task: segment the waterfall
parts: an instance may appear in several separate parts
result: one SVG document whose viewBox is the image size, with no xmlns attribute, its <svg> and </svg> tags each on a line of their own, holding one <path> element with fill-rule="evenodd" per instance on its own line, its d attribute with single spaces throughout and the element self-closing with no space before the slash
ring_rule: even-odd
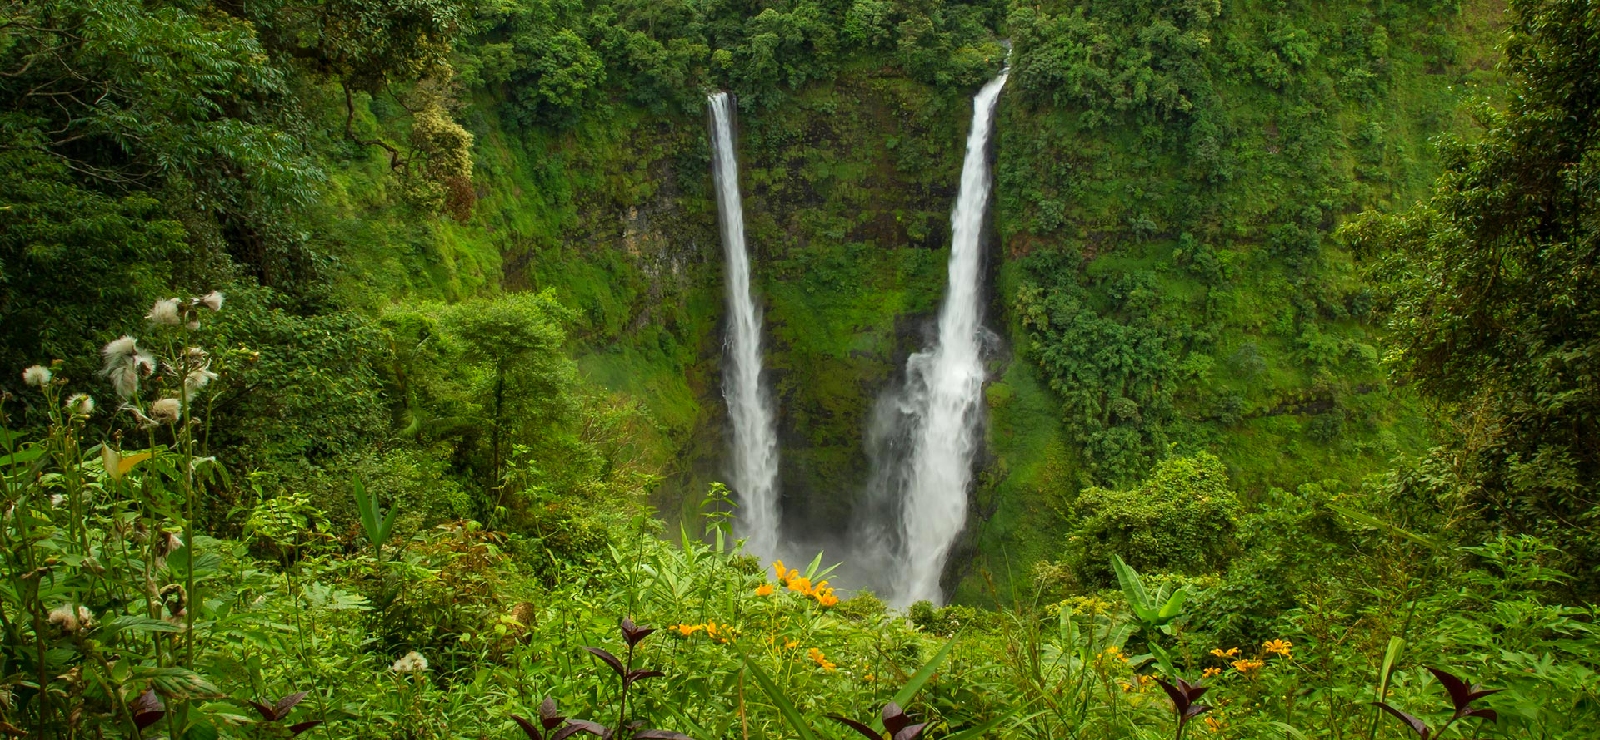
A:
<svg viewBox="0 0 1600 740">
<path fill-rule="evenodd" d="M 1009 72 L 1005 69 L 975 96 L 958 196 L 952 214 L 952 236 L 947 293 L 939 315 L 937 344 L 908 358 L 907 383 L 899 412 L 913 424 L 900 510 L 900 566 L 893 601 L 901 607 L 922 600 L 943 603 L 939 581 L 951 549 L 966 522 L 967 498 L 978 441 L 984 371 L 981 351 L 984 329 L 981 324 L 982 276 L 981 235 L 992 185 L 987 154 L 997 100 Z"/>
<path fill-rule="evenodd" d="M 713 168 L 720 222 L 726 255 L 728 326 L 723 388 L 732 426 L 732 486 L 738 505 L 735 520 L 736 535 L 745 538 L 747 552 L 767 559 L 775 554 L 779 539 L 777 493 L 778 450 L 773 403 L 762 383 L 761 315 L 751 293 L 749 256 L 746 245 L 734 138 L 732 100 L 727 92 L 709 95 Z"/>
</svg>

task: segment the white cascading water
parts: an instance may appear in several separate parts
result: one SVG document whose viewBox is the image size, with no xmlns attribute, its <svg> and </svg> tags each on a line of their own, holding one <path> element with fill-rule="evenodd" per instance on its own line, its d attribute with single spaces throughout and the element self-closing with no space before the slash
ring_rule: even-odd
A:
<svg viewBox="0 0 1600 740">
<path fill-rule="evenodd" d="M 733 432 L 732 485 L 738 504 L 735 520 L 735 535 L 746 539 L 746 551 L 763 558 L 773 557 L 779 544 L 779 516 L 777 500 L 778 450 L 774 410 L 770 395 L 762 384 L 761 315 L 751 292 L 749 255 L 746 246 L 734 140 L 732 98 L 727 92 L 718 92 L 709 96 L 714 178 L 726 260 L 728 330 L 724 390 Z"/>
<path fill-rule="evenodd" d="M 992 184 L 987 153 L 998 97 L 1008 77 L 1006 68 L 974 97 L 974 108 L 961 175 L 960 189 L 952 214 L 952 238 L 947 293 L 939 315 L 937 345 L 908 359 L 908 386 L 917 389 L 911 414 L 917 421 L 905 490 L 901 524 L 902 569 L 893 600 L 902 607 L 924 599 L 940 605 L 944 600 L 939 581 L 951 549 L 966 522 L 968 492 L 976 449 L 981 396 L 985 373 L 981 353 L 983 328 L 981 324 L 982 272 L 981 236 Z"/>
</svg>

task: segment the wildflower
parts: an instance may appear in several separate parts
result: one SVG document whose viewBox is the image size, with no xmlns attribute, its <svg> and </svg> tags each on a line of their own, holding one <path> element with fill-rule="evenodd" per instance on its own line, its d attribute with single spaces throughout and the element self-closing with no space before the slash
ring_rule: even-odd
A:
<svg viewBox="0 0 1600 740">
<path fill-rule="evenodd" d="M 1127 659 L 1118 646 L 1113 646 L 1106 647 L 1104 653 L 1109 659 L 1120 660 L 1126 663 Z"/>
<path fill-rule="evenodd" d="M 51 496 L 50 500 L 52 508 L 59 508 L 66 500 L 65 494 L 57 494 Z"/>
<path fill-rule="evenodd" d="M 1224 651 L 1220 649 L 1214 649 L 1210 651 L 1210 654 L 1219 658 L 1225 659 L 1237 657 L 1239 654 L 1239 649 L 1236 647 Z"/>
<path fill-rule="evenodd" d="M 797 648 L 799 644 L 798 640 L 790 639 L 785 642 L 785 649 L 792 649 Z"/>
<path fill-rule="evenodd" d="M 177 326 L 183 323 L 180 311 L 180 300 L 176 298 L 170 298 L 156 301 L 146 318 L 153 323 L 166 325 Z"/>
<path fill-rule="evenodd" d="M 1212 716 L 1204 717 L 1204 722 L 1209 732 L 1219 732 L 1223 726 L 1223 722 L 1219 719 Z"/>
<path fill-rule="evenodd" d="M 189 371 L 184 380 L 184 400 L 190 400 L 201 389 L 205 387 L 211 380 L 215 380 L 219 375 L 209 370 L 208 364 Z"/>
<path fill-rule="evenodd" d="M 1259 660 L 1251 659 L 1240 659 L 1232 662 L 1231 665 L 1237 672 L 1248 675 L 1264 666 L 1264 662 Z"/>
<path fill-rule="evenodd" d="M 128 398 L 137 392 L 140 377 L 154 371 L 155 365 L 153 355 L 139 348 L 136 341 L 133 337 L 126 335 L 107 344 L 102 350 L 104 364 L 101 373 L 109 379 L 118 395 L 123 398 Z"/>
<path fill-rule="evenodd" d="M 785 582 L 788 571 L 782 560 L 774 560 L 773 567 L 776 574 L 776 579 L 781 583 Z"/>
<path fill-rule="evenodd" d="M 835 663 L 828 661 L 820 649 L 813 647 L 808 650 L 807 656 L 814 662 L 825 671 L 834 671 L 837 667 Z"/>
<path fill-rule="evenodd" d="M 425 658 L 419 653 L 415 651 L 411 651 L 395 661 L 391 666 L 391 671 L 400 674 L 414 674 L 428 671 L 428 664 Z"/>
<path fill-rule="evenodd" d="M 48 384 L 52 377 L 51 371 L 47 368 L 41 365 L 34 365 L 25 369 L 22 374 L 25 384 L 42 388 Z"/>
<path fill-rule="evenodd" d="M 214 290 L 199 299 L 199 304 L 214 312 L 219 311 L 223 305 L 224 297 L 222 293 Z"/>
<path fill-rule="evenodd" d="M 89 416 L 93 412 L 95 404 L 93 398 L 86 394 L 79 393 L 72 396 L 66 401 L 65 406 L 69 413 L 79 416 Z"/>
<path fill-rule="evenodd" d="M 826 588 L 828 589 L 815 591 L 814 596 L 819 605 L 825 608 L 832 607 L 839 603 L 839 599 L 835 596 L 833 588 Z"/>
<path fill-rule="evenodd" d="M 1292 658 L 1291 650 L 1293 645 L 1290 641 L 1279 639 L 1276 639 L 1265 642 L 1262 646 L 1266 653 L 1279 655 L 1286 658 Z"/>
<path fill-rule="evenodd" d="M 810 595 L 812 588 L 811 582 L 806 578 L 792 575 L 787 583 L 787 587 L 791 590 L 804 595 Z"/>
<path fill-rule="evenodd" d="M 48 618 L 49 622 L 61 628 L 65 633 L 72 634 L 92 627 L 93 623 L 92 613 L 84 606 L 74 606 L 70 604 L 63 604 L 49 611 Z"/>
<path fill-rule="evenodd" d="M 688 637 L 703 629 L 705 625 L 680 624 L 671 628 L 679 633 L 682 637 Z"/>
<path fill-rule="evenodd" d="M 755 591 L 756 595 L 763 597 L 772 595 L 774 591 L 773 587 L 770 584 L 764 583 L 757 587 Z"/>
<path fill-rule="evenodd" d="M 176 398 L 166 398 L 154 402 L 150 408 L 150 418 L 159 423 L 175 423 L 180 419 L 182 412 L 182 402 Z"/>
<path fill-rule="evenodd" d="M 1202 681 L 1216 676 L 1221 673 L 1221 669 L 1216 667 L 1211 667 L 1203 669 L 1202 673 Z"/>
</svg>

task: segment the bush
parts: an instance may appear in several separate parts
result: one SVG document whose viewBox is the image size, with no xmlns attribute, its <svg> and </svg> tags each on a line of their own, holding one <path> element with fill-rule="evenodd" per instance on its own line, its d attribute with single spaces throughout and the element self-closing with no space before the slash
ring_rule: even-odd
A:
<svg viewBox="0 0 1600 740">
<path fill-rule="evenodd" d="M 1172 457 L 1160 463 L 1147 481 L 1137 489 L 1117 490 L 1094 487 L 1082 491 L 1073 506 L 1080 523 L 1068 540 L 1068 559 L 1082 584 L 1109 584 L 1115 582 L 1108 566 L 1110 555 L 1120 555 L 1138 571 L 1198 574 L 1224 569 L 1237 549 L 1236 536 L 1239 507 L 1220 459 L 1203 452 L 1191 457 Z"/>
</svg>

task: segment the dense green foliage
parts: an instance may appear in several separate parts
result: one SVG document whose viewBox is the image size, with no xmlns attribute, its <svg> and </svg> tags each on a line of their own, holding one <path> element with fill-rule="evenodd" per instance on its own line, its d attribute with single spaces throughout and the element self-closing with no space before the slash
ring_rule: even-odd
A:
<svg viewBox="0 0 1600 740">
<path fill-rule="evenodd" d="M 1479 112 L 1486 133 L 1477 143 L 1451 143 L 1446 170 L 1432 197 L 1408 213 L 1365 219 L 1350 228 L 1359 245 L 1372 250 L 1374 272 L 1383 280 L 1392 309 L 1391 328 L 1397 370 L 1446 407 L 1455 434 L 1448 452 L 1462 471 L 1451 494 L 1473 509 L 1486 528 L 1536 533 L 1559 547 L 1576 573 L 1600 573 L 1599 509 L 1592 493 L 1600 479 L 1600 455 L 1594 444 L 1600 412 L 1595 380 L 1600 356 L 1600 314 L 1594 265 L 1600 238 L 1596 193 L 1600 175 L 1600 87 L 1600 26 L 1591 7 L 1578 3 L 1520 4 L 1506 45 L 1507 67 L 1518 92 L 1503 111 L 1486 107 Z M 1594 595 L 1594 579 L 1586 576 L 1582 592 Z"/>
<path fill-rule="evenodd" d="M 517 737 L 547 695 L 570 717 L 626 728 L 629 719 L 706 738 L 834 737 L 828 712 L 870 721 L 893 698 L 932 724 L 925 737 L 1407 737 L 1408 728 L 1369 704 L 1382 699 L 1440 728 L 1450 717 L 1434 667 L 1504 691 L 1481 700 L 1499 720 L 1463 719 L 1439 736 L 1585 738 L 1600 716 L 1600 639 L 1595 633 L 1594 259 L 1600 36 L 1591 2 L 1484 3 L 960 2 L 625 2 L 32 0 L 0 5 L 0 366 L 0 666 L 0 732 L 45 737 Z M 838 531 L 868 470 L 861 440 L 878 394 L 895 380 L 937 306 L 970 93 L 1010 59 L 997 130 L 992 363 L 984 459 L 948 608 L 922 603 L 900 615 L 828 578 L 825 561 L 773 574 L 729 542 L 718 377 L 719 261 L 702 110 L 708 88 L 736 92 L 746 209 L 783 436 L 785 519 L 798 531 Z M 1180 724 L 1155 678 L 1205 680 L 1210 713 Z M 583 647 L 600 646 L 666 678 L 619 679 Z M 618 639 L 622 616 L 663 628 L 636 646 Z M 251 707 L 305 690 L 298 706 Z M 1505 65 L 1492 69 L 1503 21 Z"/>
</svg>

